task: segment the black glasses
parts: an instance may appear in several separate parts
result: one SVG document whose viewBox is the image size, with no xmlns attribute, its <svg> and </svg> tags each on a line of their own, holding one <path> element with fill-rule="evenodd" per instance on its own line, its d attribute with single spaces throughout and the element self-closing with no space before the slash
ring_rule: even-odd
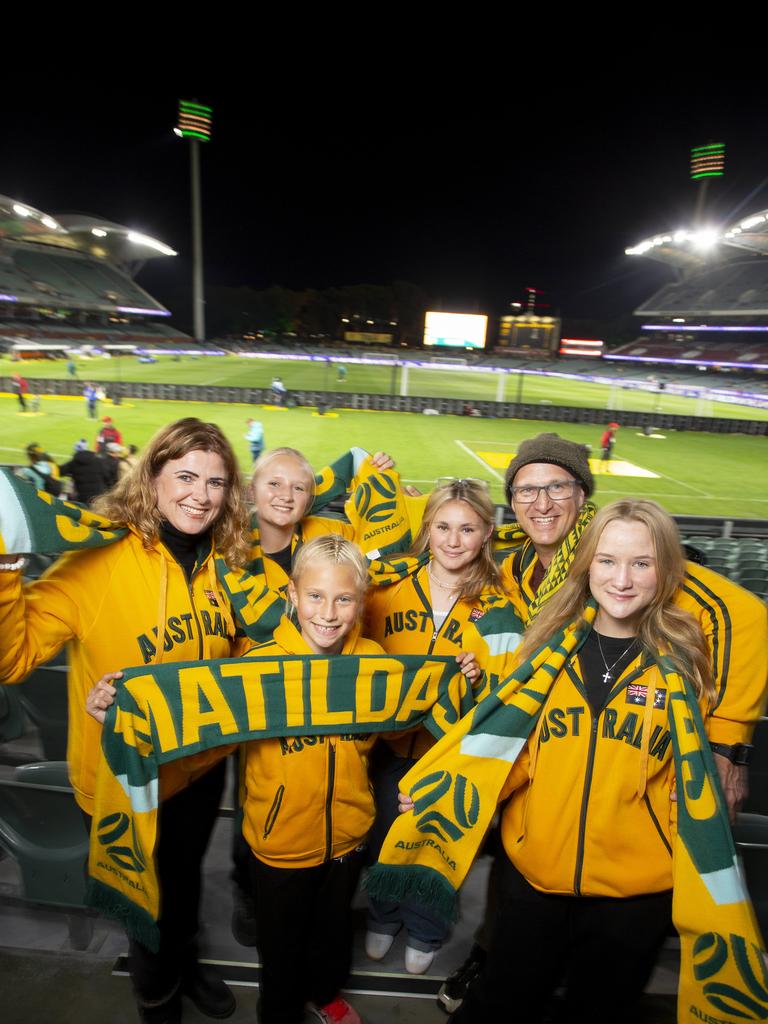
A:
<svg viewBox="0 0 768 1024">
<path fill-rule="evenodd" d="M 554 501 L 564 501 L 573 497 L 575 489 L 579 484 L 574 480 L 563 480 L 561 481 L 554 481 L 541 486 L 527 485 L 512 487 L 511 492 L 512 500 L 522 503 L 532 503 L 538 500 L 541 491 L 545 491 L 548 497 Z"/>
</svg>

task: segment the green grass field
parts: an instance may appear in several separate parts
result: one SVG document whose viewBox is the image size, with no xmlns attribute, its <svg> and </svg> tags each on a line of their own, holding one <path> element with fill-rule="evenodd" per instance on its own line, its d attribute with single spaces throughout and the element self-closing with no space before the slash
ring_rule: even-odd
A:
<svg viewBox="0 0 768 1024">
<path fill-rule="evenodd" d="M 268 387 L 274 374 L 279 374 L 290 390 L 333 390 L 345 393 L 400 393 L 402 371 L 398 367 L 347 365 L 347 379 L 337 383 L 335 365 L 284 360 L 248 359 L 232 355 L 223 357 L 181 357 L 179 362 L 170 357 L 161 357 L 155 364 L 143 364 L 133 357 L 78 359 L 78 379 L 109 383 L 119 381 L 200 384 L 223 386 Z M 549 404 L 633 411 L 655 411 L 673 414 L 768 420 L 768 410 L 704 401 L 667 394 L 633 391 L 577 380 L 525 376 L 519 392 L 519 376 L 507 375 L 503 400 L 541 403 L 543 417 Z M 430 397 L 446 397 L 470 400 L 496 400 L 498 396 L 498 374 L 441 370 L 408 369 L 408 394 Z M 31 360 L 24 363 L 21 371 L 27 379 L 67 377 L 63 360 Z M 20 365 L 0 358 L 0 377 L 20 370 Z"/>
<path fill-rule="evenodd" d="M 98 415 L 111 414 L 127 443 L 144 444 L 156 429 L 172 420 L 189 414 L 217 422 L 232 440 L 244 470 L 249 468 L 248 446 L 243 437 L 248 415 L 262 420 L 268 446 L 289 445 L 301 449 L 318 468 L 354 443 L 371 451 L 384 449 L 393 455 L 404 478 L 426 491 L 437 477 L 449 475 L 482 477 L 490 483 L 494 498 L 501 502 L 503 471 L 518 442 L 543 430 L 555 430 L 575 441 L 589 443 L 597 454 L 602 426 L 553 424 L 543 421 L 501 420 L 339 410 L 330 416 L 319 416 L 309 408 L 289 410 L 240 405 L 134 400 L 117 407 L 102 402 Z M 644 437 L 628 426 L 619 431 L 612 474 L 598 476 L 597 498 L 601 504 L 622 496 L 647 496 L 657 500 L 672 513 L 763 518 L 768 517 L 768 464 L 765 437 L 670 432 L 663 438 Z M 24 449 L 29 442 L 39 442 L 59 462 L 70 457 L 74 443 L 81 437 L 94 441 L 98 423 L 87 419 L 82 399 L 43 397 L 39 413 L 20 413 L 15 398 L 0 398 L 0 462 L 25 462 Z"/>
</svg>

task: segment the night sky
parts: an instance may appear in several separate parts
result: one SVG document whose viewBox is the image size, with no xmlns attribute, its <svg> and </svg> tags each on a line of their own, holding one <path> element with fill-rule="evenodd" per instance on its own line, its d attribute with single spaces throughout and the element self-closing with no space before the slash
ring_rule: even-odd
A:
<svg viewBox="0 0 768 1024">
<path fill-rule="evenodd" d="M 573 318 L 617 318 L 629 312 L 670 275 L 649 260 L 624 256 L 624 249 L 650 234 L 689 225 L 696 191 L 688 179 L 689 146 L 710 141 L 727 142 L 726 177 L 711 187 L 712 211 L 727 221 L 768 206 L 768 83 L 712 80 L 705 90 L 630 87 L 618 76 L 590 89 L 566 84 L 539 97 L 535 85 L 502 97 L 493 89 L 443 95 L 440 90 L 387 89 L 370 95 L 351 81 L 345 87 L 306 83 L 292 101 L 257 77 L 244 90 L 208 90 L 197 81 L 184 94 L 214 106 L 214 141 L 203 150 L 206 284 L 301 288 L 405 280 L 423 286 L 444 308 L 500 314 L 531 285 L 543 290 L 547 311 Z M 179 258 L 151 260 L 137 280 L 171 307 L 180 325 L 188 320 L 188 310 L 178 308 L 191 278 L 187 145 L 172 135 L 178 91 L 104 94 L 95 89 L 67 100 L 68 116 L 22 91 L 4 110 L 0 192 L 54 214 L 76 211 L 94 213 L 157 237 L 179 250 Z"/>
</svg>

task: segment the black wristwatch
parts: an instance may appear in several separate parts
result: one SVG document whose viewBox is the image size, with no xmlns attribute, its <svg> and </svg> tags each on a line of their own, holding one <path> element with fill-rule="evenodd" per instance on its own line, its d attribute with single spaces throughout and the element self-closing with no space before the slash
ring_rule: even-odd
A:
<svg viewBox="0 0 768 1024">
<path fill-rule="evenodd" d="M 710 742 L 710 747 L 713 752 L 726 758 L 735 765 L 746 766 L 749 764 L 753 746 L 749 744 L 738 744 L 730 745 L 714 742 Z"/>
</svg>

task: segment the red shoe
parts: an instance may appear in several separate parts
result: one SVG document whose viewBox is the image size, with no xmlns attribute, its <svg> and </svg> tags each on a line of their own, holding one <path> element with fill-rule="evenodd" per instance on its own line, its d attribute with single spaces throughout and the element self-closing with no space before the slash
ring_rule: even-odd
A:
<svg viewBox="0 0 768 1024">
<path fill-rule="evenodd" d="M 338 997 L 331 1002 L 322 1007 L 318 1007 L 310 1003 L 310 1009 L 323 1024 L 363 1024 L 362 1019 L 354 1008 L 341 997 Z"/>
</svg>

